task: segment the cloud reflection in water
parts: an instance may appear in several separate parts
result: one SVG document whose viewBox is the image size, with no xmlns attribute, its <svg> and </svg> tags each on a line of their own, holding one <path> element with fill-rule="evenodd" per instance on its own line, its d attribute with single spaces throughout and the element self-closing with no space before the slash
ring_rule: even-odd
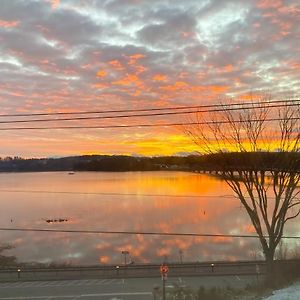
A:
<svg viewBox="0 0 300 300">
<path fill-rule="evenodd" d="M 0 174 L 1 211 L 0 226 L 5 227 L 83 230 L 136 231 L 225 234 L 253 234 L 253 228 L 237 199 L 221 196 L 232 194 L 224 182 L 208 175 L 180 172 L 131 172 L 117 173 L 83 172 L 70 176 L 62 171 L 51 173 L 32 173 Z M 18 257 L 19 261 L 63 262 L 76 264 L 123 263 L 122 249 L 130 252 L 130 259 L 136 262 L 160 262 L 164 260 L 180 262 L 180 254 L 184 261 L 222 260 L 251 259 L 262 254 L 257 239 L 210 237 L 193 237 L 142 235 L 59 233 L 35 232 L 2 232 L 2 242 L 14 245 L 16 249 L 9 251 Z M 68 222 L 48 223 L 44 220 L 56 218 L 67 218 Z M 288 232 L 295 232 L 295 222 L 288 227 Z"/>
</svg>

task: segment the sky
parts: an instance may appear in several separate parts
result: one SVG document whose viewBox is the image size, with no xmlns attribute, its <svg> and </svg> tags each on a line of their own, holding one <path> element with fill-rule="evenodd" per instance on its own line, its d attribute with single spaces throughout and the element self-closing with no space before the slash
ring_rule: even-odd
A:
<svg viewBox="0 0 300 300">
<path fill-rule="evenodd" d="M 102 0 L 1 0 L 0 13 L 0 100 L 1 114 L 12 114 L 52 112 L 71 112 L 140 109 L 214 104 L 221 99 L 247 101 L 250 95 L 269 93 L 273 98 L 299 96 L 300 68 L 300 2 L 294 0 Z M 21 120 L 26 118 L 0 116 L 0 156 L 45 157 L 91 154 L 160 155 L 186 154 L 197 150 L 179 126 L 141 127 L 97 129 L 2 130 L 9 127 L 83 126 L 161 124 L 187 121 L 188 116 L 182 115 L 126 118 L 96 120 L 87 120 L 26 123 L 1 123 L 5 121 Z"/>
</svg>

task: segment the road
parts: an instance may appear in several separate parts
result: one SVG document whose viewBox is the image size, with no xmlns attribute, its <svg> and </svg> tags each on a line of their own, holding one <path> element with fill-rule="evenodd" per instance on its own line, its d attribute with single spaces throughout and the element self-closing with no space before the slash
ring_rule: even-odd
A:
<svg viewBox="0 0 300 300">
<path fill-rule="evenodd" d="M 72 300 L 70 299 L 82 300 L 154 300 L 152 292 L 154 287 L 161 287 L 162 283 L 161 279 L 159 278 L 146 278 L 114 279 L 97 279 L 75 280 L 32 281 L 26 281 L 4 282 L 0 283 L 0 300 Z M 201 286 L 210 287 L 217 286 L 241 288 L 245 287 L 247 284 L 255 282 L 256 276 L 245 275 L 241 276 L 233 275 L 235 276 L 212 276 L 190 277 L 176 277 L 168 278 L 166 283 L 167 291 L 171 291 L 176 286 L 188 286 L 196 290 Z"/>
<path fill-rule="evenodd" d="M 96 299 L 101 300 L 154 300 L 152 293 L 155 287 L 161 289 L 162 283 L 160 276 L 160 264 L 145 264 L 143 265 L 117 266 L 109 265 L 105 266 L 83 267 L 67 267 L 58 269 L 50 268 L 19 268 L 0 268 L 0 300 L 44 300 L 63 299 L 92 300 Z M 168 264 L 169 268 L 167 284 L 167 291 L 174 290 L 174 286 L 186 286 L 196 290 L 200 287 L 222 287 L 243 288 L 250 284 L 256 284 L 264 278 L 265 266 L 264 262 L 258 261 L 242 262 L 217 262 Z M 280 270 L 288 270 L 300 261 L 298 260 L 289 260 L 287 261 L 276 261 L 277 268 Z M 157 296 L 156 300 L 161 299 Z"/>
<path fill-rule="evenodd" d="M 76 299 L 85 300 L 104 299 L 102 300 L 111 299 L 138 299 L 144 299 L 146 300 L 153 299 L 151 289 L 146 288 L 142 285 L 133 285 L 131 282 L 120 279 L 103 279 L 99 280 L 93 279 L 95 280 L 75 280 L 53 281 L 43 281 L 21 282 L 0 283 L 0 299 L 3 300 L 22 300 L 20 299 L 33 300 L 60 299 Z"/>
</svg>

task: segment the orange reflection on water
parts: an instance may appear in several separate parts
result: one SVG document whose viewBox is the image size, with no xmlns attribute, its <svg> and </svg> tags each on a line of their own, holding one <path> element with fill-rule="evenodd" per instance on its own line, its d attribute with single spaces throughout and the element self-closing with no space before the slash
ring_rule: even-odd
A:
<svg viewBox="0 0 300 300">
<path fill-rule="evenodd" d="M 109 262 L 110 260 L 108 256 L 100 256 L 99 259 L 99 263 L 104 264 L 110 263 Z"/>
<path fill-rule="evenodd" d="M 223 181 L 211 176 L 187 172 L 165 171 L 163 172 L 133 172 L 115 173 L 89 172 L 75 173 L 72 177 L 64 172 L 50 173 L 0 174 L 1 211 L 0 227 L 44 228 L 49 229 L 154 232 L 216 234 L 248 234 L 253 232 L 248 217 L 240 207 L 239 200 L 222 196 L 232 194 Z M 17 256 L 20 261 L 62 261 L 76 264 L 121 263 L 123 250 L 129 251 L 132 259 L 136 262 L 147 262 L 160 261 L 167 257 L 168 261 L 179 261 L 179 250 L 183 251 L 183 258 L 188 261 L 211 259 L 249 259 L 250 252 L 259 251 L 258 241 L 254 239 L 241 240 L 232 238 L 195 236 L 166 236 L 137 234 L 129 235 L 124 234 L 34 233 L 4 232 L 1 241 L 15 245 L 15 249 L 9 252 Z M 48 224 L 44 219 L 67 218 L 69 222 Z"/>
</svg>

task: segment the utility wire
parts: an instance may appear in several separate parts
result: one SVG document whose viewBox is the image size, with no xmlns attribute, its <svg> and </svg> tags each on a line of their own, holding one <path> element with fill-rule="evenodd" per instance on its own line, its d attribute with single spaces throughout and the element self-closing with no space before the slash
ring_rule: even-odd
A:
<svg viewBox="0 0 300 300">
<path fill-rule="evenodd" d="M 32 232 L 39 232 L 62 233 L 69 233 L 92 234 L 108 234 L 131 235 L 145 235 L 168 236 L 178 236 L 201 237 L 214 237 L 237 238 L 260 238 L 256 235 L 249 235 L 227 234 L 214 234 L 192 233 L 185 233 L 171 232 L 167 233 L 163 232 L 139 231 L 116 231 L 94 230 L 71 230 L 51 229 L 47 229 L 25 228 L 5 228 L 1 227 L 0 231 L 9 231 Z M 283 236 L 282 239 L 300 239 L 300 236 Z M 269 238 L 270 236 L 264 235 L 265 238 Z"/>
<path fill-rule="evenodd" d="M 181 112 L 164 112 L 154 113 L 132 114 L 125 114 L 109 116 L 77 117 L 59 118 L 37 119 L 18 120 L 14 120 L 0 121 L 0 124 L 25 123 L 44 122 L 67 121 L 74 121 L 108 119 L 113 119 L 139 117 L 152 117 L 157 116 L 178 115 L 185 114 L 204 113 L 211 112 L 230 111 L 260 108 L 275 108 L 282 107 L 299 106 L 300 103 L 294 104 L 296 103 L 288 103 L 284 104 L 277 104 L 265 106 L 252 106 L 228 108 L 223 108 L 204 110 L 193 110 Z"/>
<path fill-rule="evenodd" d="M 146 124 L 124 125 L 104 125 L 92 126 L 88 125 L 84 126 L 60 126 L 38 127 L 4 127 L 0 128 L 0 131 L 21 130 L 39 130 L 60 129 L 102 129 L 125 128 L 129 128 L 142 127 L 140 128 L 149 127 L 169 127 L 174 126 L 197 125 L 207 125 L 224 124 L 241 123 L 245 123 L 250 121 L 255 122 L 262 121 L 258 119 L 253 119 L 251 120 L 243 120 L 221 121 L 199 122 L 189 122 L 175 123 L 153 124 Z M 280 121 L 284 121 L 284 118 L 270 118 L 268 119 L 264 119 L 264 122 Z M 289 118 L 289 120 L 300 120 L 300 117 L 292 117 L 294 118 Z"/>
<path fill-rule="evenodd" d="M 185 198 L 211 198 L 216 199 L 214 198 L 229 199 L 235 200 L 239 198 L 238 197 L 234 195 L 191 195 L 187 194 L 183 195 L 169 194 L 151 194 L 129 193 L 124 193 L 102 192 L 80 192 L 64 191 L 60 191 L 38 190 L 16 190 L 4 189 L 0 189 L 0 192 L 11 193 L 22 193 L 45 194 L 60 194 L 83 195 L 90 195 L 113 196 L 132 196 L 155 197 L 162 197 Z M 269 200 L 273 200 L 276 198 L 272 197 L 268 197 Z M 250 199 L 250 197 L 245 197 L 245 199 Z"/>
<path fill-rule="evenodd" d="M 51 194 L 57 194 L 88 195 L 97 195 L 118 196 L 133 196 L 154 197 L 169 197 L 184 198 L 188 197 L 189 198 L 228 198 L 230 199 L 235 197 L 236 196 L 226 195 L 186 195 L 164 194 L 156 194 L 124 193 L 100 192 L 79 192 L 63 191 L 59 191 L 37 190 L 18 190 L 0 189 L 0 192 L 20 193 L 24 193 Z"/>
<path fill-rule="evenodd" d="M 224 109 L 226 107 L 239 106 L 256 105 L 260 105 L 276 103 L 295 103 L 293 102 L 299 103 L 300 99 L 293 99 L 289 100 L 275 100 L 252 102 L 238 102 L 226 104 L 219 104 L 188 106 L 178 106 L 174 107 L 156 108 L 135 109 L 115 110 L 109 110 L 89 111 L 67 112 L 59 112 L 39 113 L 35 113 L 13 114 L 0 114 L 0 117 L 17 117 L 38 116 L 42 116 L 63 115 L 67 115 L 90 114 L 94 114 L 117 113 L 141 112 L 152 111 L 176 110 L 194 109 L 209 108 L 216 107 L 220 107 Z"/>
</svg>

